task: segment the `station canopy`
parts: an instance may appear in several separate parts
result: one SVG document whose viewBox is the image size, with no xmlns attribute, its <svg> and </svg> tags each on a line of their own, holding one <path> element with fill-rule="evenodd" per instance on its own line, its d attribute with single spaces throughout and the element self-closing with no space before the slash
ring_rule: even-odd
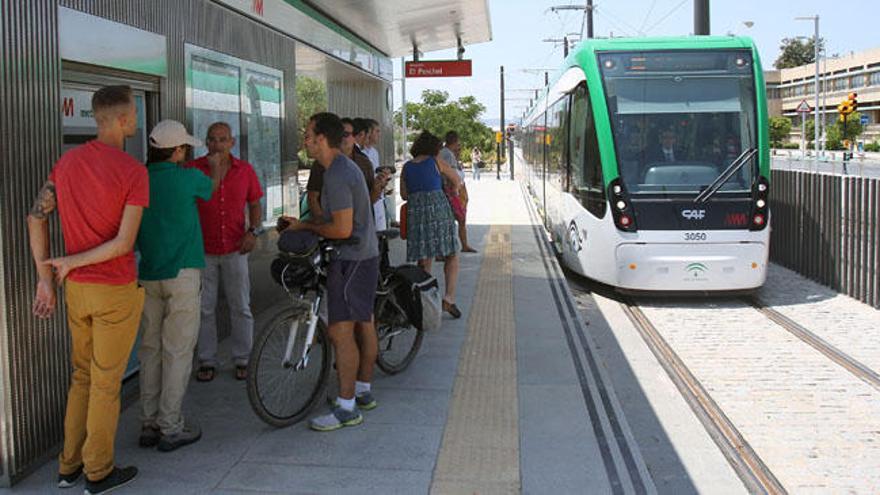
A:
<svg viewBox="0 0 880 495">
<path fill-rule="evenodd" d="M 489 41 L 492 37 L 489 12 L 487 0 L 315 0 L 306 2 L 390 57 L 412 55 L 414 45 L 423 53 L 457 47 L 459 36 L 463 46 Z"/>
</svg>

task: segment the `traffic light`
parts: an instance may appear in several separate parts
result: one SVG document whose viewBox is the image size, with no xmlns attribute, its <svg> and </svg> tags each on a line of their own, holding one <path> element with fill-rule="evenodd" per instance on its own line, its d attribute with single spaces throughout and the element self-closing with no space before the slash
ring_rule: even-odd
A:
<svg viewBox="0 0 880 495">
<path fill-rule="evenodd" d="M 851 92 L 850 94 L 849 92 L 847 99 L 849 103 L 851 108 L 851 112 L 855 112 L 857 110 L 858 106 L 857 93 L 855 92 Z"/>
</svg>

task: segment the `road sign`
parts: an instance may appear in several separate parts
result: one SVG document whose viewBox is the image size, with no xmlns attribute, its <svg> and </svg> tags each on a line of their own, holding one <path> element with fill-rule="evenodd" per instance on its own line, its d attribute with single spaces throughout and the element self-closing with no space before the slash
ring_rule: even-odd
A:
<svg viewBox="0 0 880 495">
<path fill-rule="evenodd" d="M 425 77 L 449 77 L 472 76 L 472 60 L 447 60 L 445 61 L 430 61 L 406 62 L 405 66 L 406 78 Z"/>
<path fill-rule="evenodd" d="M 869 121 L 869 116 L 864 114 L 863 113 L 860 117 L 860 123 L 863 127 L 864 126 L 868 125 Z"/>
<path fill-rule="evenodd" d="M 502 136 L 503 136 L 501 131 L 496 131 L 496 137 L 495 135 L 496 140 L 497 141 L 495 142 L 500 144 L 502 141 Z"/>
<path fill-rule="evenodd" d="M 801 113 L 808 113 L 812 112 L 812 109 L 806 100 L 802 100 L 802 102 L 797 106 L 796 111 L 796 112 Z"/>
</svg>

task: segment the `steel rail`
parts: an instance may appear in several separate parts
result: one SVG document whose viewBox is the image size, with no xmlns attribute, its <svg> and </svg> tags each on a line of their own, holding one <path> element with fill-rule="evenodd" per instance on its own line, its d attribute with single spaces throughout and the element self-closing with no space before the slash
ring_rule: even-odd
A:
<svg viewBox="0 0 880 495">
<path fill-rule="evenodd" d="M 620 304 L 625 313 L 705 428 L 724 456 L 751 493 L 787 494 L 786 490 L 775 476 L 713 399 L 646 316 L 631 299 L 624 298 Z"/>
</svg>

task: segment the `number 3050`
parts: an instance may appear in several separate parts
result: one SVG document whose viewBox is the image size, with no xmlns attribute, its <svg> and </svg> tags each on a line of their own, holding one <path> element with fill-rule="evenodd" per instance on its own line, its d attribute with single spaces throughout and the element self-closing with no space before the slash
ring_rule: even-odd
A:
<svg viewBox="0 0 880 495">
<path fill-rule="evenodd" d="M 684 239 L 687 241 L 705 241 L 707 238 L 707 234 L 700 232 L 689 232 L 684 234 Z"/>
</svg>

